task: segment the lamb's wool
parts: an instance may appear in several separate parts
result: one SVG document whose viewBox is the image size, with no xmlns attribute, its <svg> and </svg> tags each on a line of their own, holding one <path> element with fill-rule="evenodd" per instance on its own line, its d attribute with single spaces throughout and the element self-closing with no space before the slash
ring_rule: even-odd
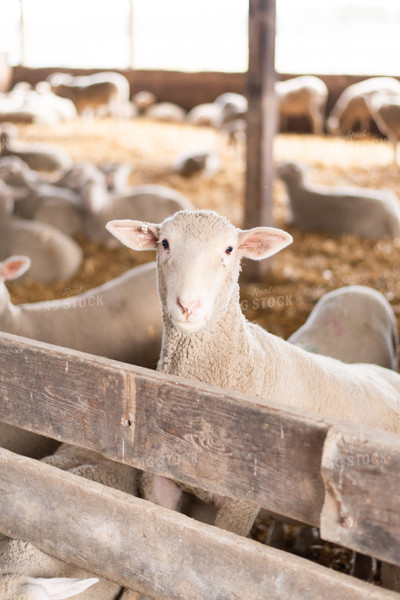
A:
<svg viewBox="0 0 400 600">
<path fill-rule="evenodd" d="M 162 307 L 164 327 L 162 350 L 158 368 L 164 372 L 243 392 L 260 397 L 258 402 L 276 402 L 319 413 L 396 432 L 400 430 L 400 376 L 392 371 L 370 364 L 346 364 L 329 357 L 311 354 L 270 334 L 258 326 L 247 322 L 240 309 L 238 280 L 241 256 L 261 258 L 274 252 L 262 251 L 263 230 L 268 240 L 271 230 L 256 229 L 252 232 L 240 232 L 222 217 L 210 211 L 184 211 L 158 225 L 126 221 L 109 223 L 110 231 L 127 245 L 135 249 L 157 248 L 158 284 Z M 183 294 L 189 295 L 188 288 L 193 292 L 191 298 L 196 300 L 200 296 L 204 304 L 212 297 L 211 307 L 205 325 L 198 331 L 189 332 L 175 324 L 172 315 Z M 257 507 L 227 499 L 219 504 L 217 523 L 222 527 L 246 535 L 249 531 Z M 234 248 L 228 264 L 214 257 L 215 248 L 220 248 L 221 254 L 226 246 Z M 163 240 L 168 242 L 170 255 L 166 261 L 163 252 Z M 146 476 L 144 483 L 145 494 L 151 489 L 151 476 Z M 150 498 L 162 503 L 164 499 L 156 496 L 154 482 Z M 282 242 L 280 248 L 288 243 Z"/>
</svg>

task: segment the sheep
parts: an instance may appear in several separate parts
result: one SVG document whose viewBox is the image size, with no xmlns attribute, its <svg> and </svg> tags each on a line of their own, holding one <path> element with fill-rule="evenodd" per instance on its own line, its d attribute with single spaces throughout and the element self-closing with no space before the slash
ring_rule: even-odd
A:
<svg viewBox="0 0 400 600">
<path fill-rule="evenodd" d="M 7 538 L 0 535 L 0 599 L 5 600 L 54 600 L 79 595 L 80 600 L 115 600 L 120 597 L 121 586 L 108 580 L 98 578 L 80 568 L 44 553 L 29 542 Z M 63 444 L 54 454 L 43 459 L 42 462 L 133 495 L 137 495 L 137 472 L 134 468 L 108 460 L 93 452 Z M 124 598 L 134 600 L 138 595 L 126 589 Z"/>
<path fill-rule="evenodd" d="M 108 198 L 101 195 L 99 201 L 99 190 L 94 186 L 87 189 L 85 204 L 86 211 L 85 218 L 85 232 L 87 237 L 94 241 L 112 246 L 114 241 L 105 228 L 106 224 L 109 220 L 128 217 L 144 220 L 150 219 L 152 214 L 157 213 L 161 220 L 180 210 L 193 208 L 192 204 L 183 194 L 165 186 L 144 184 L 130 188 L 122 194 L 111 194 Z M 105 201 L 102 206 L 103 197 Z"/>
<path fill-rule="evenodd" d="M 83 252 L 79 245 L 71 238 L 60 231 L 56 228 L 46 224 L 13 217 L 11 213 L 13 204 L 11 194 L 7 185 L 0 179 L 0 260 L 12 254 L 20 254 L 24 253 L 28 255 L 32 264 L 30 278 L 35 281 L 48 282 L 60 279 L 70 280 L 77 272 L 82 262 Z"/>
<path fill-rule="evenodd" d="M 330 113 L 327 123 L 327 129 L 331 134 L 344 135 L 351 131 L 357 122 L 360 122 L 362 131 L 369 132 L 369 124 L 371 119 L 371 115 L 366 100 L 367 96 L 376 92 L 400 94 L 400 82 L 394 78 L 390 77 L 374 77 L 362 81 L 349 86 L 342 92 Z"/>
<path fill-rule="evenodd" d="M 21 158 L 32 169 L 42 171 L 54 171 L 68 168 L 72 162 L 70 157 L 64 149 L 57 146 L 52 146 L 44 144 L 40 144 L 32 145 L 24 149 L 19 149 L 11 146 L 10 141 L 7 135 L 3 133 L 1 140 L 2 147 L 1 152 L 1 156 L 13 156 Z"/>
<path fill-rule="evenodd" d="M 132 98 L 132 102 L 139 114 L 143 114 L 148 109 L 156 103 L 156 98 L 153 93 L 146 90 L 141 90 L 135 94 Z"/>
<path fill-rule="evenodd" d="M 366 97 L 366 102 L 369 110 L 377 126 L 383 135 L 387 136 L 393 147 L 393 164 L 397 164 L 397 144 L 400 137 L 400 94 L 388 94 L 376 93 Z"/>
<path fill-rule="evenodd" d="M 197 126 L 214 126 L 219 123 L 221 110 L 220 106 L 214 102 L 212 103 L 206 103 L 198 105 L 191 109 L 186 116 L 186 120 L 189 124 Z"/>
<path fill-rule="evenodd" d="M 129 100 L 130 92 L 128 80 L 122 74 L 114 72 L 101 72 L 91 75 L 74 77 L 64 74 L 56 73 L 49 76 L 48 81 L 50 82 L 52 91 L 57 95 L 72 100 L 80 116 L 89 111 L 98 111 L 105 108 L 112 117 L 122 117 Z"/>
<path fill-rule="evenodd" d="M 30 168 L 24 160 L 16 156 L 0 157 L 0 178 L 9 185 L 27 189 L 38 181 L 38 176 L 36 172 L 30 169 Z"/>
<path fill-rule="evenodd" d="M 0 263 L 0 330 L 25 337 L 143 366 L 155 367 L 160 351 L 162 327 L 160 311 L 156 288 L 154 263 L 143 265 L 129 270 L 120 276 L 102 285 L 72 297 L 40 302 L 14 305 L 4 282 L 20 277 L 29 268 L 30 260 L 23 256 L 14 256 Z"/>
<path fill-rule="evenodd" d="M 196 173 L 202 172 L 209 177 L 213 176 L 219 169 L 219 160 L 216 154 L 208 150 L 196 149 L 197 150 L 186 151 L 178 155 L 175 159 L 173 166 L 173 170 L 180 175 L 184 177 L 190 177 Z"/>
<path fill-rule="evenodd" d="M 305 172 L 303 167 L 296 163 L 282 163 L 277 170 L 277 175 L 285 184 L 287 189 L 292 212 L 293 225 L 305 231 L 312 230 L 340 234 L 348 234 L 373 239 L 384 237 L 394 238 L 400 236 L 400 219 L 399 202 L 397 197 L 391 190 L 374 190 L 349 186 L 326 186 L 310 183 L 305 180 Z"/>
<path fill-rule="evenodd" d="M 290 336 L 288 341 L 306 350 L 336 358 L 347 363 L 373 363 L 392 370 L 398 370 L 398 358 L 397 349 L 399 341 L 396 321 L 392 308 L 384 296 L 375 290 L 364 286 L 353 285 L 340 288 L 324 295 L 316 304 L 304 325 Z"/>
<path fill-rule="evenodd" d="M 131 165 L 112 162 L 100 163 L 96 167 L 104 174 L 108 191 L 118 193 L 122 193 L 127 188 L 129 177 L 133 170 Z"/>
<path fill-rule="evenodd" d="M 248 102 L 245 96 L 237 93 L 230 92 L 226 92 L 217 97 L 214 102 L 220 112 L 218 120 L 214 123 L 216 127 L 221 128 L 230 121 L 237 119 L 246 118 L 248 107 Z"/>
<path fill-rule="evenodd" d="M 115 220 L 107 224 L 108 231 L 133 250 L 156 250 L 158 287 L 163 315 L 163 338 L 158 370 L 176 376 L 180 376 L 253 395 L 259 404 L 270 401 L 395 432 L 400 432 L 400 375 L 377 365 L 365 364 L 347 364 L 330 357 L 310 353 L 271 334 L 246 320 L 240 309 L 238 280 L 241 257 L 259 260 L 271 256 L 291 243 L 292 237 L 282 230 L 264 227 L 242 231 L 236 228 L 225 218 L 212 211 L 181 211 L 159 224 L 128 220 Z M 218 508 L 215 525 L 247 536 L 260 508 L 245 501 L 236 501 L 201 491 L 198 496 L 215 502 Z M 142 483 L 144 497 L 170 508 L 178 508 L 182 497 L 181 489 L 170 479 L 145 474 Z"/>
<path fill-rule="evenodd" d="M 75 118 L 77 114 L 74 104 L 69 100 L 59 97 L 52 93 L 48 82 L 39 82 L 34 90 L 25 82 L 19 82 L 6 96 L 0 104 L 0 121 L 6 120 L 8 114 L 10 120 L 17 122 L 33 122 L 49 124 L 55 124 L 61 121 L 69 120 Z"/>
<path fill-rule="evenodd" d="M 169 102 L 161 102 L 150 106 L 146 111 L 145 116 L 151 119 L 167 123 L 184 123 L 186 113 L 184 109 L 176 104 Z"/>
<path fill-rule="evenodd" d="M 313 76 L 300 76 L 284 81 L 279 81 L 275 83 L 275 93 L 278 101 L 280 116 L 285 119 L 292 116 L 304 115 L 310 120 L 314 134 L 321 135 L 323 132 L 326 104 L 328 96 L 328 89 L 325 83 L 320 78 Z"/>
</svg>

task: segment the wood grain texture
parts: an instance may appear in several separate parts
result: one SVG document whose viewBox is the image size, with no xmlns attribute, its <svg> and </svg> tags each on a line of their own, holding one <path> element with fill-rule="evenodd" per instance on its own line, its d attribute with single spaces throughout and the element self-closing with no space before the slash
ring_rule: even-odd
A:
<svg viewBox="0 0 400 600">
<path fill-rule="evenodd" d="M 322 470 L 326 493 L 321 518 L 321 533 L 322 537 L 367 554 L 395 564 L 400 565 L 400 504 L 398 500 L 400 487 L 400 437 L 393 434 L 365 428 L 361 431 L 344 424 L 339 428 L 332 427 L 328 432 L 323 453 Z"/>
<path fill-rule="evenodd" d="M 187 600 L 298 600 L 397 600 L 400 596 L 383 590 L 278 550 L 195 521 L 187 517 L 36 461 L 0 449 L 0 530 L 7 535 L 29 540 L 44 551 L 129 587 L 158 599 Z"/>
<path fill-rule="evenodd" d="M 271 510 L 306 523 L 318 524 L 324 493 L 320 470 L 321 451 L 330 422 L 272 404 L 259 405 L 262 400 L 148 370 L 6 334 L 0 334 L 0 420 L 57 439 L 97 451 L 110 458 L 233 498 L 249 500 Z"/>
<path fill-rule="evenodd" d="M 275 93 L 274 89 L 275 79 L 274 59 L 275 55 L 275 0 L 250 0 L 249 7 L 249 66 L 247 76 L 247 96 L 248 100 L 247 133 L 246 199 L 245 208 L 245 227 L 250 228 L 255 226 L 272 225 L 273 192 L 272 188 L 273 178 L 273 165 L 272 152 L 277 120 Z"/>
</svg>

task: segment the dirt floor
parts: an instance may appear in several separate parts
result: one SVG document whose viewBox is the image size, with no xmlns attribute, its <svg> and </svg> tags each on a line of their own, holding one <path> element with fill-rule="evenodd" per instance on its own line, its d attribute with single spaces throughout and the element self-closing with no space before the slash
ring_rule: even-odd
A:
<svg viewBox="0 0 400 600">
<path fill-rule="evenodd" d="M 212 208 L 227 216 L 237 225 L 241 224 L 244 193 L 244 148 L 231 148 L 221 136 L 211 129 L 180 125 L 161 124 L 142 119 L 120 124 L 105 119 L 100 121 L 79 121 L 52 126 L 18 126 L 22 142 L 49 142 L 59 144 L 68 150 L 74 160 L 90 160 L 95 162 L 116 161 L 132 165 L 131 184 L 156 183 L 170 186 L 185 194 L 197 208 Z M 248 319 L 258 322 L 271 332 L 286 338 L 302 324 L 318 299 L 327 292 L 343 285 L 358 284 L 370 286 L 382 292 L 391 303 L 399 323 L 400 315 L 400 269 L 399 260 L 400 240 L 365 241 L 349 236 L 338 236 L 300 232 L 288 224 L 290 217 L 283 185 L 275 182 L 275 225 L 290 230 L 295 242 L 271 261 L 270 271 L 259 284 L 242 282 L 242 307 Z M 344 138 L 335 138 L 285 134 L 275 139 L 275 161 L 296 160 L 310 166 L 310 178 L 316 182 L 330 184 L 349 184 L 374 188 L 390 188 L 400 197 L 400 170 L 392 165 L 392 150 L 386 141 L 353 135 Z M 109 250 L 80 237 L 85 256 L 84 263 L 76 278 L 70 281 L 61 281 L 49 286 L 26 281 L 10 283 L 9 288 L 15 303 L 57 298 L 84 291 L 114 277 L 134 265 L 153 258 L 151 254 L 132 252 L 124 248 Z M 220 153 L 220 171 L 211 178 L 198 174 L 186 180 L 171 171 L 172 162 L 178 153 L 194 148 L 212 149 Z M 352 553 L 317 541 L 308 550 L 308 557 L 344 571 L 349 571 Z M 259 539 L 264 539 L 265 527 L 261 523 L 253 534 Z M 290 548 L 292 532 L 288 530 L 286 545 Z"/>
</svg>

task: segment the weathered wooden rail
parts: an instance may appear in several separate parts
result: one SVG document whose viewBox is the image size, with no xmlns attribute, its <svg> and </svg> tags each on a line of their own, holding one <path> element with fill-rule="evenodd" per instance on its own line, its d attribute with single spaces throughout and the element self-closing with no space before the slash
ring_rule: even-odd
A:
<svg viewBox="0 0 400 600">
<path fill-rule="evenodd" d="M 400 437 L 309 414 L 255 398 L 167 376 L 152 371 L 6 334 L 0 334 L 0 421 L 96 451 L 112 459 L 235 498 L 249 500 L 283 516 L 321 527 L 322 537 L 400 566 Z M 274 549 L 200 523 L 186 517 L 27 458 L 0 449 L 0 532 L 30 540 L 43 550 L 144 593 L 174 600 L 286 598 L 369 599 L 400 598 L 397 594 L 370 585 Z M 88 513 L 101 527 L 85 528 Z"/>
</svg>

